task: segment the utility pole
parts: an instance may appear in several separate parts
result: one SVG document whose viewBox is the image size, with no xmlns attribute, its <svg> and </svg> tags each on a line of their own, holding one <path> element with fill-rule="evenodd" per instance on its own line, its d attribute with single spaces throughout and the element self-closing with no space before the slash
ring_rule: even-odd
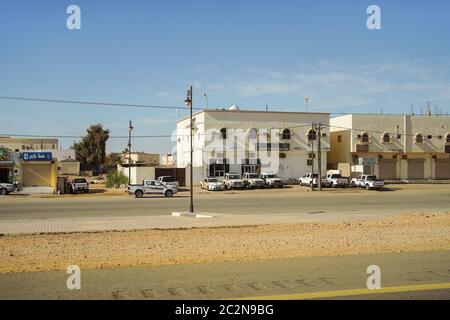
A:
<svg viewBox="0 0 450 320">
<path fill-rule="evenodd" d="M 193 87 L 192 84 L 187 92 L 187 97 L 185 101 L 186 106 L 190 106 L 190 207 L 189 211 L 190 213 L 194 213 L 193 199 L 193 119 L 192 115 L 193 103 Z"/>
<path fill-rule="evenodd" d="M 129 122 L 129 134 L 128 151 L 128 158 L 129 156 L 128 163 L 129 168 L 128 173 L 128 183 L 130 186 L 131 182 L 131 146 L 132 146 L 131 141 L 131 136 L 133 128 L 131 119 Z"/>
<path fill-rule="evenodd" d="M 321 128 L 322 124 L 320 122 L 318 125 L 318 164 L 318 191 L 322 191 L 321 180 L 321 173 L 322 169 L 321 158 Z"/>
<path fill-rule="evenodd" d="M 314 140 L 315 134 L 314 127 L 314 123 L 312 123 L 310 140 L 311 142 L 312 161 L 311 162 L 311 183 L 310 188 L 311 186 L 311 191 L 314 191 L 314 177 L 313 179 L 314 173 L 314 160 L 315 156 L 314 151 Z"/>
</svg>

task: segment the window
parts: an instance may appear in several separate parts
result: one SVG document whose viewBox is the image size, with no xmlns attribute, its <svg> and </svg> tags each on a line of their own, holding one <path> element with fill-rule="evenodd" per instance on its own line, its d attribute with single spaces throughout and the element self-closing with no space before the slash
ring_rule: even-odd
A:
<svg viewBox="0 0 450 320">
<path fill-rule="evenodd" d="M 365 143 L 368 143 L 369 141 L 369 134 L 367 133 L 363 133 L 361 137 L 361 141 Z"/>
<path fill-rule="evenodd" d="M 427 138 L 428 140 L 432 140 L 433 135 L 432 137 L 432 135 L 428 135 Z"/>
<path fill-rule="evenodd" d="M 311 141 L 316 140 L 317 136 L 315 130 L 311 129 L 308 132 L 307 137 L 308 135 L 308 140 Z"/>
<path fill-rule="evenodd" d="M 342 142 L 342 137 L 343 136 L 339 135 L 337 137 L 337 142 L 340 143 Z"/>
<path fill-rule="evenodd" d="M 248 138 L 251 139 L 255 140 L 257 139 L 257 135 L 258 135 L 257 129 L 253 128 L 249 130 L 248 134 Z"/>
<path fill-rule="evenodd" d="M 384 133 L 382 137 L 383 144 L 384 143 L 390 143 L 391 141 L 391 135 L 387 133 Z"/>
<path fill-rule="evenodd" d="M 222 139 L 226 139 L 227 137 L 227 129 L 225 128 L 221 128 L 220 130 L 220 134 L 222 138 Z"/>
<path fill-rule="evenodd" d="M 282 139 L 286 140 L 290 140 L 291 138 L 291 132 L 290 130 L 286 128 L 286 130 L 285 128 L 282 132 Z"/>
<path fill-rule="evenodd" d="M 446 143 L 450 143 L 450 134 L 449 132 L 446 136 Z"/>
<path fill-rule="evenodd" d="M 423 143 L 423 135 L 419 133 L 417 134 L 416 134 L 415 138 L 415 142 L 418 143 Z"/>
</svg>

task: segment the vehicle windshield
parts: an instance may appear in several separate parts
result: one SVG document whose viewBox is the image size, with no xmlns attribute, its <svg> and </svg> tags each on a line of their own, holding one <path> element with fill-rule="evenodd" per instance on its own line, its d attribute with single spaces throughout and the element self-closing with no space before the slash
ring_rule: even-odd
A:
<svg viewBox="0 0 450 320">
<path fill-rule="evenodd" d="M 207 181 L 212 183 L 217 182 L 218 182 L 218 179 L 214 178 L 211 178 L 207 179 Z"/>
<path fill-rule="evenodd" d="M 266 177 L 269 178 L 278 178 L 276 174 L 267 174 Z"/>
<path fill-rule="evenodd" d="M 229 179 L 240 179 L 239 175 L 229 175 Z"/>
<path fill-rule="evenodd" d="M 343 177 L 339 174 L 334 174 L 330 177 L 333 178 L 340 178 Z"/>
<path fill-rule="evenodd" d="M 165 176 L 167 177 L 163 177 L 159 178 L 162 180 L 160 181 L 167 182 L 175 182 L 175 178 L 170 176 Z"/>
<path fill-rule="evenodd" d="M 376 176 L 367 176 L 366 180 L 371 181 L 376 181 L 377 180 Z"/>
<path fill-rule="evenodd" d="M 257 174 L 248 174 L 248 177 L 251 178 L 259 178 L 259 175 Z"/>
<path fill-rule="evenodd" d="M 74 179 L 74 183 L 86 183 L 86 180 L 84 179 Z"/>
<path fill-rule="evenodd" d="M 318 176 L 318 174 L 313 174 L 313 178 L 317 178 Z"/>
</svg>

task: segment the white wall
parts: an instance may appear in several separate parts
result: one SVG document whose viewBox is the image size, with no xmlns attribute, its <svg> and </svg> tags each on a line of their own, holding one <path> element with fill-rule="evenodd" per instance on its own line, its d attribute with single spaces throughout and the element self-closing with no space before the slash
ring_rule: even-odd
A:
<svg viewBox="0 0 450 320">
<path fill-rule="evenodd" d="M 155 178 L 155 168 L 153 167 L 131 167 L 131 184 L 141 184 L 143 180 L 154 180 Z M 127 178 L 129 175 L 129 168 L 127 167 L 123 167 L 119 165 L 118 168 L 118 172 L 119 172 L 123 173 Z"/>
</svg>

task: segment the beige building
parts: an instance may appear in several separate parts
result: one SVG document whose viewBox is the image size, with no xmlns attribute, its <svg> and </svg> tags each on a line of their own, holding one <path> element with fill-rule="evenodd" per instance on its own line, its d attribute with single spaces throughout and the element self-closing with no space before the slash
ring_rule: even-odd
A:
<svg viewBox="0 0 450 320">
<path fill-rule="evenodd" d="M 4 147 L 9 149 L 14 152 L 20 152 L 30 150 L 58 149 L 58 139 L 46 139 L 24 138 L 0 137 L 0 147 Z"/>
<path fill-rule="evenodd" d="M 160 163 L 160 154 L 153 154 L 142 152 L 131 152 L 131 156 L 132 164 L 143 164 L 151 166 L 158 166 Z M 123 162 L 124 164 L 128 164 L 129 154 L 127 153 L 123 153 L 122 156 Z"/>
<path fill-rule="evenodd" d="M 318 133 L 311 129 L 312 123 L 323 123 L 325 127 L 321 134 L 322 158 L 322 170 L 326 170 L 326 159 L 329 148 L 329 133 L 326 127 L 329 123 L 329 113 L 321 113 L 259 111 L 241 110 L 235 106 L 229 109 L 208 109 L 197 112 L 193 115 L 194 127 L 193 152 L 194 183 L 198 183 L 203 178 L 207 176 L 223 177 L 225 173 L 234 172 L 241 175 L 245 173 L 276 173 L 285 181 L 296 180 L 306 173 L 311 172 L 313 163 L 315 172 L 317 172 L 317 151 Z M 177 121 L 177 167 L 181 168 L 190 167 L 190 117 Z"/>
<path fill-rule="evenodd" d="M 330 136 L 331 149 L 328 155 L 328 169 L 334 169 L 351 166 L 354 175 L 359 173 L 374 174 L 382 179 L 391 180 L 405 180 L 450 179 L 450 117 L 446 116 L 424 115 L 350 115 L 340 116 L 330 119 Z"/>
</svg>

